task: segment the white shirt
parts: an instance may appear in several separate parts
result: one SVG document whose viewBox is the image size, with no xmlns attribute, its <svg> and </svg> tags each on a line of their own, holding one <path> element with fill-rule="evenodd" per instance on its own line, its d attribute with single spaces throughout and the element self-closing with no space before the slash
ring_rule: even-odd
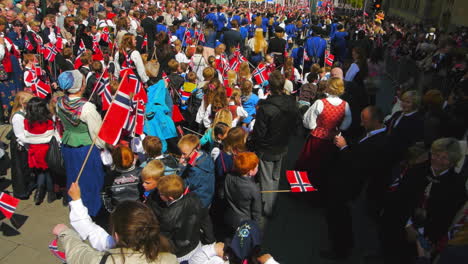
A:
<svg viewBox="0 0 468 264">
<path fill-rule="evenodd" d="M 182 63 L 190 63 L 190 61 L 187 57 L 183 52 L 180 52 L 176 54 L 175 58 L 177 62 Z"/>
<path fill-rule="evenodd" d="M 360 140 L 359 143 L 362 143 L 363 142 L 369 138 L 375 135 L 383 132 L 386 131 L 386 127 L 385 126 L 379 129 L 368 132 L 365 137 Z"/>
<path fill-rule="evenodd" d="M 344 80 L 347 81 L 353 81 L 355 77 L 360 70 L 357 64 L 356 63 L 352 63 L 350 67 L 346 73 Z"/>
<path fill-rule="evenodd" d="M 303 124 L 307 129 L 314 130 L 317 126 L 316 122 L 318 117 L 322 112 L 324 107 L 322 100 L 317 100 L 307 111 L 304 116 L 303 120 Z M 351 112 L 348 103 L 346 103 L 345 108 L 345 115 L 343 120 L 339 128 L 341 130 L 346 130 L 350 126 L 352 121 Z M 336 96 L 329 95 L 326 99 L 329 103 L 337 107 L 343 100 Z"/>
<path fill-rule="evenodd" d="M 103 228 L 93 222 L 88 214 L 88 210 L 83 204 L 81 199 L 74 201 L 70 201 L 69 205 L 71 209 L 70 214 L 70 223 L 74 229 L 78 232 L 82 240 L 88 240 L 93 248 L 100 251 L 105 251 L 110 249 L 115 246 L 115 242 L 114 238 L 107 233 Z"/>
<path fill-rule="evenodd" d="M 26 138 L 25 134 L 24 123 L 25 118 L 23 115 L 14 113 L 12 120 L 12 127 L 14 134 L 17 139 L 18 144 L 19 144 L 22 146 L 24 146 L 26 142 Z M 25 111 L 19 110 L 23 112 Z"/>
<path fill-rule="evenodd" d="M 188 262 L 190 264 L 228 264 L 229 262 L 228 260 L 224 261 L 221 257 L 217 256 L 215 249 L 215 245 L 214 243 L 212 244 L 204 245 L 195 252 L 191 257 Z M 265 264 L 280 264 L 272 257 L 266 261 Z"/>
<path fill-rule="evenodd" d="M 86 102 L 83 106 L 81 111 L 80 120 L 86 123 L 88 127 L 89 133 L 92 140 L 97 136 L 101 127 L 102 121 L 101 115 L 97 112 L 96 107 L 95 105 L 89 102 Z M 103 141 L 99 138 L 97 138 L 96 141 L 96 146 L 97 146 L 102 149 L 105 145 L 105 142 Z"/>
<path fill-rule="evenodd" d="M 236 127 L 239 120 L 247 117 L 248 115 L 248 114 L 244 109 L 242 106 L 238 106 L 236 110 L 237 118 L 234 119 L 233 118 L 231 127 Z M 229 105 L 235 105 L 235 103 L 233 102 L 229 102 Z"/>
<path fill-rule="evenodd" d="M 140 53 L 136 50 L 134 50 L 130 55 L 131 60 L 134 62 L 137 72 L 143 83 L 146 83 L 149 79 L 149 77 L 147 76 L 145 67 L 142 59 Z M 119 52 L 116 52 L 115 57 L 114 55 L 115 71 L 115 75 L 118 79 L 121 70 L 119 62 Z"/>
</svg>

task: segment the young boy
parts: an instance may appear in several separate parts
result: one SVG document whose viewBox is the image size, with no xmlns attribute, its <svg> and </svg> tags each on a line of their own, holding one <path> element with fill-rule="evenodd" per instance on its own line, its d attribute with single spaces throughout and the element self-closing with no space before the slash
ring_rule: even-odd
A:
<svg viewBox="0 0 468 264">
<path fill-rule="evenodd" d="M 144 198 L 144 202 L 146 202 L 148 198 L 154 190 L 158 187 L 158 183 L 160 179 L 164 174 L 165 167 L 162 161 L 158 160 L 152 160 L 147 163 L 147 164 L 143 169 L 141 173 L 141 180 L 144 191 L 143 198 Z"/>
<path fill-rule="evenodd" d="M 173 156 L 162 154 L 162 142 L 158 137 L 154 136 L 147 136 L 143 139 L 142 146 L 143 144 L 143 149 L 146 155 L 146 160 L 139 167 L 144 167 L 153 160 L 160 160 L 165 166 L 163 175 L 178 174 L 180 170 L 179 165 L 177 161 Z"/>
<path fill-rule="evenodd" d="M 186 104 L 192 93 L 197 87 L 196 83 L 197 79 L 197 77 L 196 73 L 191 71 L 187 74 L 185 83 L 183 85 L 180 90 L 181 98 L 181 107 L 180 105 L 181 110 L 185 110 L 187 109 L 187 105 Z"/>
<path fill-rule="evenodd" d="M 147 204 L 154 212 L 160 223 L 161 233 L 171 241 L 174 246 L 174 252 L 180 262 L 188 260 L 193 253 L 198 247 L 201 240 L 205 243 L 212 243 L 215 241 L 212 224 L 207 209 L 203 207 L 199 199 L 196 194 L 192 192 L 184 195 L 184 182 L 181 177 L 174 175 L 170 175 L 161 177 L 157 185 L 158 189 L 150 195 Z"/>
<path fill-rule="evenodd" d="M 178 90 L 181 88 L 185 81 L 183 77 L 179 75 L 179 64 L 175 59 L 172 59 L 168 62 L 168 66 L 170 70 L 170 74 L 168 75 L 169 81 L 169 88 L 174 90 L 172 92 L 180 91 Z M 176 96 L 178 95 L 173 95 Z"/>
<path fill-rule="evenodd" d="M 184 136 L 179 140 L 178 145 L 181 155 L 179 163 L 183 166 L 181 175 L 185 183 L 191 192 L 195 193 L 200 199 L 204 208 L 208 208 L 212 201 L 214 193 L 215 178 L 214 175 L 214 163 L 210 156 L 204 152 L 200 150 L 200 141 L 196 135 L 189 134 Z"/>
</svg>

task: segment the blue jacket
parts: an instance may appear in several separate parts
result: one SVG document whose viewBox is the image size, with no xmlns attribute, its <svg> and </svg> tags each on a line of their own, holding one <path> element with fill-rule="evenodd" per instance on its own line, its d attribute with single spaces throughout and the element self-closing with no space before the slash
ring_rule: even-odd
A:
<svg viewBox="0 0 468 264">
<path fill-rule="evenodd" d="M 334 45 L 337 50 L 337 54 L 333 54 L 340 57 L 344 57 L 346 54 L 347 46 L 347 42 L 346 37 L 348 36 L 348 32 L 344 31 L 342 32 L 336 32 L 331 40 L 332 44 Z"/>
<path fill-rule="evenodd" d="M 212 21 L 215 26 L 216 26 L 217 20 L 217 18 L 215 14 L 214 13 L 210 13 L 206 15 L 205 20 L 206 21 Z"/>
<path fill-rule="evenodd" d="M 24 49 L 24 45 L 25 41 L 24 38 L 19 39 L 18 36 L 18 34 L 12 30 L 7 35 L 9 39 L 11 39 L 15 46 L 16 45 L 20 51 Z"/>
<path fill-rule="evenodd" d="M 162 24 L 157 24 L 156 27 L 156 34 L 162 31 L 163 32 L 167 32 L 168 30 L 166 26 Z"/>
<path fill-rule="evenodd" d="M 253 117 L 256 113 L 256 105 L 257 105 L 259 100 L 258 96 L 252 93 L 251 94 L 249 97 L 244 100 L 242 100 L 242 105 L 244 109 L 248 114 L 248 115 L 244 120 L 243 118 L 242 122 L 248 124 L 252 121 Z"/>
<path fill-rule="evenodd" d="M 315 57 L 319 58 L 323 58 L 325 50 L 326 50 L 327 46 L 326 40 L 318 36 L 317 36 L 307 39 L 307 40 L 304 46 L 304 47 L 307 52 L 307 55 L 311 58 Z"/>
<path fill-rule="evenodd" d="M 217 31 L 221 31 L 222 30 L 224 26 L 227 21 L 227 20 L 224 14 L 219 12 L 216 14 L 217 18 L 217 23 L 216 25 Z"/>
<path fill-rule="evenodd" d="M 169 94 L 165 84 L 164 80 L 160 80 L 159 82 L 153 85 L 148 88 L 148 102 L 146 106 L 145 113 L 145 118 L 144 131 L 147 135 L 156 136 L 160 138 L 163 144 L 163 153 L 166 151 L 167 145 L 165 141 L 167 139 L 172 138 L 177 136 L 176 128 L 172 119 L 172 106 L 173 108 L 172 100 Z"/>
<path fill-rule="evenodd" d="M 295 25 L 293 24 L 289 24 L 285 26 L 285 31 L 287 34 L 288 35 L 288 39 L 293 38 L 296 36 L 297 29 Z"/>
<path fill-rule="evenodd" d="M 332 23 L 330 29 L 330 38 L 333 38 L 337 30 L 338 23 Z"/>
<path fill-rule="evenodd" d="M 303 60 L 303 56 L 304 48 L 302 47 L 299 47 L 292 49 L 291 56 L 294 60 L 294 67 L 299 68 L 297 67 L 302 67 Z"/>
<path fill-rule="evenodd" d="M 183 170 L 182 175 L 186 186 L 189 187 L 190 192 L 196 193 L 205 208 L 209 207 L 213 199 L 215 187 L 214 164 L 212 159 L 209 155 L 202 151 L 199 151 L 200 155 L 197 159 L 194 166 L 187 165 Z"/>
<path fill-rule="evenodd" d="M 240 27 L 240 33 L 243 40 L 244 38 L 244 40 L 248 37 L 248 33 L 249 29 L 247 24 L 246 26 L 244 26 Z"/>
</svg>

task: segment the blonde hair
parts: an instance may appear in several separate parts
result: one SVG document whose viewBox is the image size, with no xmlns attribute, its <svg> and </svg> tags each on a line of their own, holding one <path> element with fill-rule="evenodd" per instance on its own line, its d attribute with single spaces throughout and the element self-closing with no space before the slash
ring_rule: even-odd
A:
<svg viewBox="0 0 468 264">
<path fill-rule="evenodd" d="M 263 31 L 261 28 L 257 28 L 255 32 L 254 41 L 254 52 L 257 53 L 258 53 L 264 50 L 266 45 L 266 43 L 263 35 Z"/>
<path fill-rule="evenodd" d="M 251 75 L 251 73 L 248 62 L 242 62 L 240 65 L 239 71 L 238 74 L 239 79 L 250 79 Z"/>
<path fill-rule="evenodd" d="M 230 129 L 232 125 L 232 114 L 229 109 L 223 108 L 224 109 L 220 109 L 216 114 L 213 120 L 213 128 L 217 123 L 221 122 L 227 124 Z"/>
<path fill-rule="evenodd" d="M 412 106 L 413 110 L 417 110 L 420 108 L 421 104 L 421 96 L 417 91 L 411 90 L 413 91 L 406 91 L 406 92 L 402 94 L 401 99 L 408 98 L 411 100 L 412 104 Z"/>
<path fill-rule="evenodd" d="M 185 135 L 179 140 L 178 145 L 179 149 L 182 146 L 188 146 L 192 148 L 194 148 L 198 146 L 200 142 L 199 138 L 196 136 L 192 134 L 189 134 Z"/>
<path fill-rule="evenodd" d="M 153 180 L 158 181 L 164 174 L 165 166 L 163 162 L 159 160 L 153 160 L 149 162 L 148 162 L 146 166 L 143 169 L 141 173 L 142 180 L 152 179 Z"/>
<path fill-rule="evenodd" d="M 435 140 L 432 144 L 431 148 L 431 152 L 437 152 L 435 153 L 445 152 L 448 154 L 448 158 L 452 166 L 455 166 L 457 163 L 462 157 L 463 156 L 461 147 L 458 140 L 454 138 L 442 138 Z"/>
<path fill-rule="evenodd" d="M 34 96 L 31 92 L 23 91 L 19 91 L 16 95 L 14 100 L 12 110 L 11 109 L 10 121 L 16 112 L 17 112 L 24 108 L 30 99 L 34 97 Z"/>
<path fill-rule="evenodd" d="M 227 71 L 228 85 L 229 87 L 234 88 L 234 87 L 237 83 L 237 73 L 233 70 L 229 70 Z"/>
<path fill-rule="evenodd" d="M 327 87 L 325 91 L 327 93 L 331 95 L 341 96 L 344 92 L 344 83 L 342 79 L 341 78 L 333 77 L 329 79 L 327 83 Z"/>
</svg>

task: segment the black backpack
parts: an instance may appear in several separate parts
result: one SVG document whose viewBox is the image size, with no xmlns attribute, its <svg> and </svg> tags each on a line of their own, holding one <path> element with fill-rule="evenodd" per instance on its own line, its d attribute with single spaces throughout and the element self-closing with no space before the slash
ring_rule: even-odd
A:
<svg viewBox="0 0 468 264">
<path fill-rule="evenodd" d="M 190 123 L 194 122 L 195 121 L 198 110 L 200 107 L 202 102 L 203 94 L 201 88 L 197 88 L 197 89 L 193 91 L 186 103 L 187 107 L 187 113 L 186 120 Z"/>
</svg>

